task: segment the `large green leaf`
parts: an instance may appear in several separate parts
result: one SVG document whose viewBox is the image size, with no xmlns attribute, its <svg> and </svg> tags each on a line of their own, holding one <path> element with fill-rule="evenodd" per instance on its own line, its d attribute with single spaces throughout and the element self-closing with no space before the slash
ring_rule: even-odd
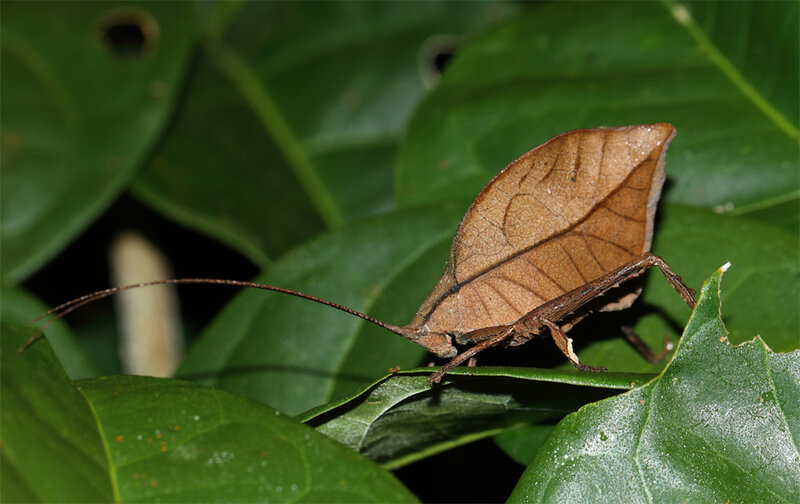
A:
<svg viewBox="0 0 800 504">
<path fill-rule="evenodd" d="M 171 109 L 190 51 L 193 34 L 193 4 L 186 2 L 147 3 L 137 6 L 98 2 L 13 2 L 4 4 L 0 43 L 3 65 L 0 102 L 2 118 L 2 182 L 0 186 L 2 205 L 2 274 L 8 282 L 19 282 L 54 256 L 103 211 L 127 183 L 152 146 Z M 114 56 L 102 36 L 105 28 L 131 26 L 138 23 L 145 40 L 140 55 Z"/>
<path fill-rule="evenodd" d="M 441 386 L 431 387 L 429 382 L 430 368 L 402 371 L 380 380 L 354 395 L 305 413 L 299 417 L 333 439 L 389 467 L 395 468 L 433 454 L 506 430 L 516 428 L 524 424 L 558 419 L 586 403 L 608 396 L 611 389 L 628 389 L 637 383 L 649 380 L 652 375 L 621 373 L 585 373 L 544 369 L 483 367 L 479 368 L 459 368 L 448 374 Z"/>
<path fill-rule="evenodd" d="M 2 484 L 0 488 L 0 501 L 9 502 L 113 502 L 115 495 L 112 482 L 109 477 L 109 466 L 100 432 L 88 406 L 77 389 L 70 381 L 46 342 L 41 341 L 20 356 L 15 352 L 36 329 L 3 323 L 0 327 L 0 389 L 4 404 L 0 412 L 0 453 L 2 457 Z"/>
<path fill-rule="evenodd" d="M 795 235 L 800 227 L 800 195 L 789 199 L 785 202 L 765 205 L 763 208 L 751 208 L 740 214 L 750 218 L 755 219 L 783 229 Z"/>
<path fill-rule="evenodd" d="M 800 95 L 797 91 L 797 84 L 800 80 L 800 44 L 786 42 L 799 40 L 800 24 L 796 21 L 800 15 L 800 2 L 746 0 L 742 1 L 715 0 L 711 1 L 691 1 L 672 5 L 673 10 L 682 6 L 689 10 L 691 18 L 679 15 L 707 52 L 718 52 L 719 63 L 733 74 L 737 73 L 783 116 L 796 126 L 800 109 Z"/>
<path fill-rule="evenodd" d="M 555 424 L 548 422 L 540 422 L 521 426 L 516 429 L 510 429 L 494 436 L 495 443 L 508 455 L 519 463 L 525 466 L 529 465 L 540 448 L 553 431 Z"/>
<path fill-rule="evenodd" d="M 223 3 L 212 17 L 210 38 L 218 39 L 206 44 L 174 128 L 148 168 L 137 180 L 134 193 L 169 216 L 221 239 L 262 265 L 325 226 L 338 226 L 344 221 L 390 210 L 394 205 L 391 184 L 396 145 L 413 108 L 425 91 L 418 64 L 420 49 L 429 38 L 442 35 L 461 36 L 515 11 L 513 4 L 476 2 L 458 5 L 448 2 L 428 2 L 411 9 L 397 2 L 332 2 L 328 3 L 252 2 L 233 12 Z"/>
<path fill-rule="evenodd" d="M 687 10 L 678 6 L 653 2 L 586 3 L 559 2 L 536 6 L 528 16 L 515 20 L 468 44 L 434 91 L 427 96 L 412 118 L 407 139 L 400 152 L 396 187 L 399 205 L 410 205 L 450 198 L 470 198 L 506 163 L 558 133 L 584 127 L 671 122 L 679 132 L 667 155 L 667 174 L 671 182 L 664 196 L 669 201 L 708 207 L 732 208 L 780 200 L 797 192 L 799 183 L 797 110 L 778 109 L 759 94 L 742 73 L 725 59 L 712 44 L 698 40 Z M 794 30 L 775 32 L 771 45 L 760 47 L 766 53 L 790 45 L 797 54 L 797 25 Z M 797 57 L 763 67 L 770 82 L 787 79 L 782 66 L 797 67 Z M 792 2 L 779 2 L 771 7 L 789 18 L 796 18 L 797 6 Z M 790 86 L 795 98 L 798 93 L 798 82 L 791 78 L 779 88 Z M 759 23 L 761 31 L 773 28 Z"/>
<path fill-rule="evenodd" d="M 2 456 L 3 484 L 0 491 L 3 502 L 211 502 L 215 501 L 256 502 L 409 502 L 415 499 L 390 473 L 331 440 L 265 406 L 213 389 L 178 381 L 139 377 L 109 377 L 69 382 L 46 343 L 40 342 L 20 356 L 13 351 L 32 333 L 30 328 L 3 324 L 2 329 Z"/>
<path fill-rule="evenodd" d="M 644 502 L 698 501 L 795 502 L 800 492 L 800 454 L 796 440 L 800 437 L 800 352 L 774 354 L 759 337 L 735 347 L 729 343 L 720 312 L 720 270 L 706 282 L 695 310 L 669 366 L 652 382 L 619 396 L 589 405 L 563 419 L 533 460 L 510 497 L 510 502 Z"/>
<path fill-rule="evenodd" d="M 324 225 L 303 189 L 286 165 L 274 143 L 265 135 L 261 126 L 251 110 L 238 94 L 207 60 L 200 60 L 190 76 L 191 84 L 176 120 L 164 142 L 147 167 L 137 178 L 133 187 L 134 195 L 176 221 L 204 232 L 238 250 L 263 268 L 289 247 L 309 238 L 323 229 Z M 212 117 L 222 120 L 207 120 Z"/>
<path fill-rule="evenodd" d="M 179 374 L 209 383 L 259 401 L 291 414 L 296 414 L 339 397 L 385 374 L 390 367 L 414 367 L 425 353 L 421 348 L 402 338 L 347 314 L 288 296 L 252 290 L 240 295 L 219 315 L 189 351 Z M 292 251 L 256 280 L 312 294 L 373 315 L 390 323 L 407 323 L 441 274 L 454 228 L 460 216 L 458 210 L 446 205 L 390 214 L 347 226 Z"/>
</svg>

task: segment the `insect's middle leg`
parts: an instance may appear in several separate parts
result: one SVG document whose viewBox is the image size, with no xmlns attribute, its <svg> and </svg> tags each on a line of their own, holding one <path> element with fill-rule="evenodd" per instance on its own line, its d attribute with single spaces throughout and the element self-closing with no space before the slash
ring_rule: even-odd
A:
<svg viewBox="0 0 800 504">
<path fill-rule="evenodd" d="M 549 328 L 552 338 L 558 347 L 567 357 L 573 365 L 576 368 L 581 371 L 606 371 L 606 367 L 595 367 L 582 364 L 572 348 L 572 339 L 568 337 L 558 325 L 546 319 L 542 319 L 542 322 Z"/>
</svg>

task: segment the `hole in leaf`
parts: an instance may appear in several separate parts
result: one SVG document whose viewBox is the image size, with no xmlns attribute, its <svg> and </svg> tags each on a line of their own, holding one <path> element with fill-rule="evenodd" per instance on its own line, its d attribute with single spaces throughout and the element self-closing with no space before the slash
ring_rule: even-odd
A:
<svg viewBox="0 0 800 504">
<path fill-rule="evenodd" d="M 445 50 L 435 54 L 432 62 L 434 69 L 441 74 L 445 67 L 453 57 L 455 53 L 454 51 L 449 51 Z"/>
<path fill-rule="evenodd" d="M 447 35 L 440 35 L 431 37 L 424 41 L 420 48 L 418 55 L 418 65 L 420 74 L 425 86 L 430 87 L 437 82 L 445 69 L 459 50 L 462 42 L 461 38 Z"/>
<path fill-rule="evenodd" d="M 125 7 L 104 12 L 98 18 L 96 22 L 97 36 L 103 48 L 113 57 L 124 60 L 143 57 L 151 53 L 156 46 L 160 33 L 158 24 L 151 14 L 139 9 Z"/>
<path fill-rule="evenodd" d="M 127 23 L 110 26 L 106 28 L 104 35 L 115 54 L 120 57 L 132 56 L 141 54 L 145 43 L 144 35 L 139 26 L 132 23 Z"/>
</svg>

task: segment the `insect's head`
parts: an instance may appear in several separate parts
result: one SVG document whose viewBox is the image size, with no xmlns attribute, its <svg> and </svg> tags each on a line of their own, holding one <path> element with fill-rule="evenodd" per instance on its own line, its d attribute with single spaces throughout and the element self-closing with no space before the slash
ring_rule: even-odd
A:
<svg viewBox="0 0 800 504">
<path fill-rule="evenodd" d="M 456 356 L 458 351 L 453 344 L 451 336 L 445 333 L 437 332 L 431 332 L 425 324 L 422 327 L 414 329 L 403 328 L 404 332 L 403 336 L 409 339 L 434 354 L 441 358 L 451 358 Z"/>
</svg>

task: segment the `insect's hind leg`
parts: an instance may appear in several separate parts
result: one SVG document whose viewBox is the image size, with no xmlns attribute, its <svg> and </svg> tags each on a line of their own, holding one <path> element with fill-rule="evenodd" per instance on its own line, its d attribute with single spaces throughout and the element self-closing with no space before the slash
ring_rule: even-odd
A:
<svg viewBox="0 0 800 504">
<path fill-rule="evenodd" d="M 655 265 L 656 265 L 672 286 L 675 291 L 680 295 L 690 308 L 694 309 L 696 305 L 695 291 L 686 285 L 680 276 L 676 274 L 662 258 L 651 253 L 650 252 L 645 261 L 649 267 Z"/>
<path fill-rule="evenodd" d="M 665 336 L 663 349 L 657 354 L 651 349 L 649 345 L 637 335 L 631 326 L 622 326 L 621 329 L 623 333 L 628 340 L 647 361 L 653 364 L 659 364 L 669 353 L 674 347 L 674 345 L 670 338 Z"/>
</svg>

